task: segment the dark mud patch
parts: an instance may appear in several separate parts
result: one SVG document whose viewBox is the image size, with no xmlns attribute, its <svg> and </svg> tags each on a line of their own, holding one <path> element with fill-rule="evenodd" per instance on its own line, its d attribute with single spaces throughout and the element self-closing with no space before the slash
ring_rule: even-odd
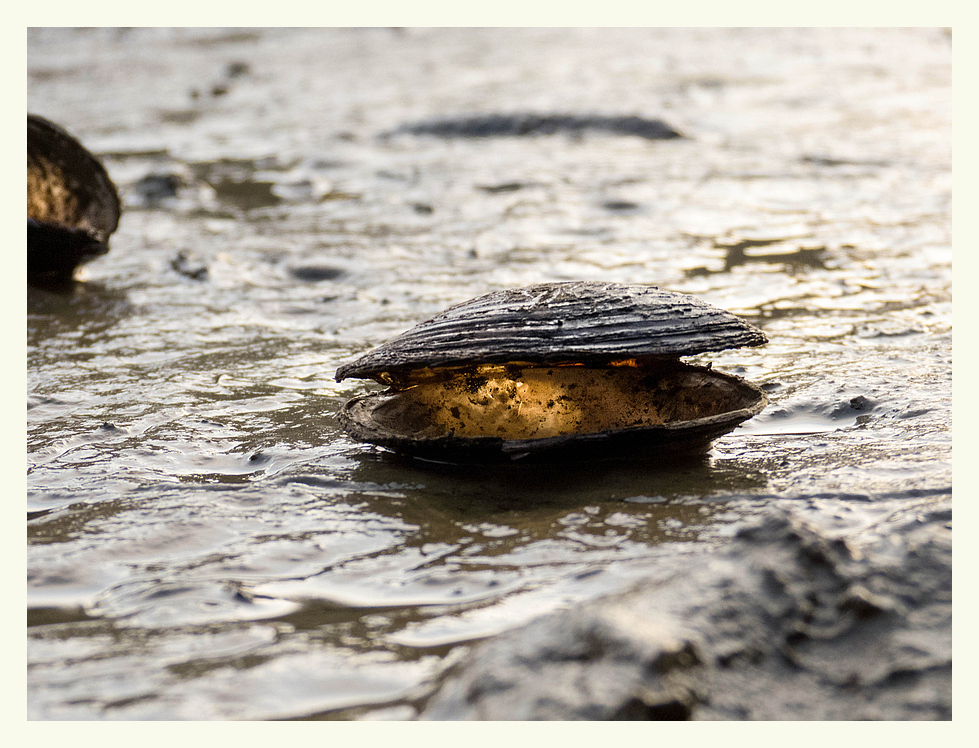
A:
<svg viewBox="0 0 979 748">
<path fill-rule="evenodd" d="M 324 265 L 307 265 L 289 268 L 289 274 L 297 280 L 308 283 L 316 283 L 331 280 L 335 280 L 344 275 L 345 271 L 341 268 Z"/>
<path fill-rule="evenodd" d="M 472 138 L 513 137 L 564 134 L 580 137 L 587 131 L 638 137 L 648 140 L 664 140 L 685 137 L 662 120 L 635 116 L 514 113 L 510 114 L 488 114 L 443 118 L 405 125 L 381 136 L 404 134 L 417 135 L 431 135 L 444 138 Z"/>
<path fill-rule="evenodd" d="M 270 181 L 246 179 L 239 180 L 227 178 L 214 180 L 211 184 L 219 201 L 247 211 L 259 208 L 276 206 L 282 200 L 275 192 L 275 183 Z"/>
<path fill-rule="evenodd" d="M 476 188 L 489 194 L 503 194 L 515 192 L 532 185 L 521 182 L 503 182 L 503 183 L 488 185 L 476 185 Z"/>
<path fill-rule="evenodd" d="M 730 272 L 736 268 L 753 264 L 782 265 L 789 273 L 805 269 L 826 270 L 826 257 L 829 253 L 827 246 L 818 246 L 808 247 L 788 244 L 791 238 L 778 238 L 776 239 L 748 239 L 732 242 L 726 242 L 716 239 L 712 239 L 712 247 L 724 251 L 723 267 L 716 269 L 701 266 L 685 270 L 686 277 L 698 277 Z"/>
<path fill-rule="evenodd" d="M 820 155 L 807 155 L 800 158 L 801 162 L 810 165 L 821 167 L 838 167 L 855 166 L 885 168 L 892 165 L 890 162 L 883 160 L 867 160 L 838 158 Z"/>
<path fill-rule="evenodd" d="M 638 211 L 641 207 L 638 203 L 624 200 L 609 200 L 601 203 L 601 207 L 613 213 L 630 213 Z"/>
</svg>

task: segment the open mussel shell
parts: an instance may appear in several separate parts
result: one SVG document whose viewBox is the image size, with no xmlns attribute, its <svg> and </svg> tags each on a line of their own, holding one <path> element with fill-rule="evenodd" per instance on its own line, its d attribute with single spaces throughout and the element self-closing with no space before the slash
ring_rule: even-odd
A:
<svg viewBox="0 0 979 748">
<path fill-rule="evenodd" d="M 760 388 L 736 376 L 679 361 L 679 356 L 766 343 L 764 334 L 736 316 L 689 296 L 645 286 L 590 282 L 539 285 L 489 294 L 449 309 L 338 369 L 336 378 L 369 377 L 390 386 L 388 390 L 355 397 L 341 409 L 340 424 L 354 438 L 425 458 L 458 462 L 576 455 L 599 458 L 609 455 L 645 457 L 706 450 L 712 440 L 760 412 L 768 402 Z"/>
<path fill-rule="evenodd" d="M 28 279 L 34 282 L 60 282 L 70 280 L 79 265 L 108 251 L 108 239 L 118 226 L 121 209 L 117 191 L 102 164 L 74 138 L 59 126 L 41 117 L 27 114 L 27 175 Z"/>
</svg>

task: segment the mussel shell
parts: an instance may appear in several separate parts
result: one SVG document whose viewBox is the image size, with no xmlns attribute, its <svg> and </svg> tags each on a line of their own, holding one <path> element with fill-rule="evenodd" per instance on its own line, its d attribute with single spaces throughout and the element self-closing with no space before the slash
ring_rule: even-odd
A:
<svg viewBox="0 0 979 748">
<path fill-rule="evenodd" d="M 33 282 L 62 282 L 70 280 L 78 266 L 108 252 L 108 245 L 84 229 L 73 229 L 37 221 L 29 218 L 27 222 L 28 257 L 28 279 Z"/>
<path fill-rule="evenodd" d="M 340 425 L 353 438 L 423 459 L 457 463 L 481 463 L 567 459 L 633 458 L 647 460 L 706 451 L 712 441 L 762 411 L 767 404 L 767 397 L 761 389 L 739 377 L 707 368 L 679 364 L 685 370 L 696 371 L 698 376 L 710 378 L 712 387 L 724 389 L 728 407 L 702 417 L 659 424 L 610 429 L 589 433 L 525 439 L 505 439 L 491 436 L 467 437 L 455 435 L 422 436 L 415 430 L 379 416 L 393 399 L 404 396 L 404 391 L 388 390 L 355 397 L 344 405 L 339 414 Z"/>
<path fill-rule="evenodd" d="M 597 282 L 570 282 L 545 284 L 491 293 L 452 307 L 336 370 L 337 382 L 349 377 L 374 378 L 387 383 L 405 382 L 413 370 L 425 368 L 508 362 L 543 363 L 574 362 L 589 364 L 643 357 L 675 357 L 744 346 L 759 346 L 768 341 L 763 333 L 738 317 L 691 296 L 647 286 Z"/>
<path fill-rule="evenodd" d="M 62 280 L 70 278 L 78 265 L 106 252 L 108 239 L 118 226 L 121 208 L 117 191 L 102 164 L 72 136 L 59 126 L 41 117 L 27 114 L 27 207 L 28 229 L 28 277 L 37 280 Z"/>
</svg>

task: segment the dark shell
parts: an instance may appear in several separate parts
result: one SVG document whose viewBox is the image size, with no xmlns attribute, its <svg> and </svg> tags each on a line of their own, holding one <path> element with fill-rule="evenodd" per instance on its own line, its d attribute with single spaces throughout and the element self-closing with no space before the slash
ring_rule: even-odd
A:
<svg viewBox="0 0 979 748">
<path fill-rule="evenodd" d="M 28 276 L 30 280 L 55 282 L 69 280 L 77 266 L 108 251 L 108 238 L 117 228 L 121 211 L 118 193 L 102 164 L 74 138 L 60 127 L 39 116 L 29 114 L 27 118 L 27 208 L 28 230 Z"/>
<path fill-rule="evenodd" d="M 336 371 L 338 381 L 350 376 L 372 377 L 392 388 L 352 399 L 340 410 L 339 423 L 355 438 L 428 459 L 464 462 L 579 455 L 590 458 L 606 455 L 643 457 L 704 450 L 716 438 L 761 411 L 768 402 L 762 390 L 738 377 L 679 361 L 679 356 L 767 342 L 763 333 L 735 316 L 689 296 L 645 286 L 587 282 L 542 285 L 489 294 L 449 309 Z"/>
<path fill-rule="evenodd" d="M 766 335 L 738 317 L 688 295 L 662 290 L 655 287 L 598 282 L 571 282 L 539 285 L 491 293 L 452 307 L 336 370 L 337 382 L 349 377 L 374 378 L 384 382 L 404 380 L 415 369 L 507 362 L 548 363 L 573 362 L 598 365 L 610 361 L 644 357 L 673 357 L 767 343 Z"/>
</svg>

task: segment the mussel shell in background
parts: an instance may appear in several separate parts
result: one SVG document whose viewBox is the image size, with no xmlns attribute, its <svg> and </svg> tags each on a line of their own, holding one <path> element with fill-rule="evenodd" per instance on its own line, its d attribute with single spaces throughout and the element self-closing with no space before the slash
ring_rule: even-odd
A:
<svg viewBox="0 0 979 748">
<path fill-rule="evenodd" d="M 102 164 L 72 136 L 59 126 L 41 117 L 27 114 L 27 164 L 28 280 L 32 282 L 60 282 L 70 280 L 77 266 L 108 251 L 108 238 L 118 227 L 121 205 L 116 188 Z"/>
</svg>

